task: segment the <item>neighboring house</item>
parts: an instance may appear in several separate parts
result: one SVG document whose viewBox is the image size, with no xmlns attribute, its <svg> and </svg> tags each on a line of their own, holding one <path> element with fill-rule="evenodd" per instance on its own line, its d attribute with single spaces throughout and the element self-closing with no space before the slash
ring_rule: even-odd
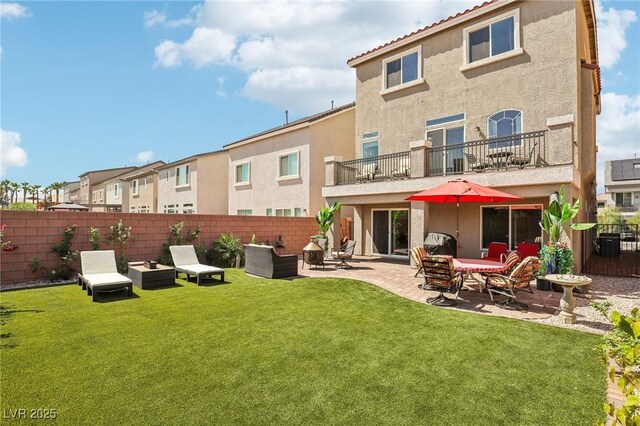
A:
<svg viewBox="0 0 640 426">
<path fill-rule="evenodd" d="M 92 190 L 92 202 L 91 211 L 125 212 L 129 212 L 129 182 L 128 178 L 154 170 L 166 164 L 162 161 L 158 161 L 153 163 L 144 165 L 127 172 L 114 176 L 94 184 Z"/>
<path fill-rule="evenodd" d="M 63 202 L 68 203 L 78 203 L 79 201 L 80 185 L 80 181 L 75 181 L 73 182 L 67 182 L 63 189 Z"/>
<path fill-rule="evenodd" d="M 224 150 L 194 155 L 171 163 L 158 168 L 158 176 L 157 213 L 188 213 L 211 214 L 227 214 L 228 202 L 228 153 Z"/>
<path fill-rule="evenodd" d="M 640 159 L 635 158 L 631 159 L 605 161 L 605 188 L 607 199 L 606 206 L 615 206 L 621 213 L 624 220 L 631 219 L 640 208 Z"/>
<path fill-rule="evenodd" d="M 143 170 L 133 173 L 126 177 L 122 178 L 122 187 L 126 189 L 127 196 L 123 202 L 123 211 L 133 213 L 157 213 L 158 185 L 158 171 L 156 167 L 151 169 Z M 157 167 L 165 165 L 162 161 Z"/>
<path fill-rule="evenodd" d="M 459 177 L 524 197 L 522 202 L 497 205 L 489 203 L 460 204 L 460 257 L 478 257 L 491 241 L 505 241 L 512 249 L 521 241 L 541 241 L 542 235 L 538 222 L 551 194 L 563 185 L 569 199 L 580 198 L 583 206 L 578 221 L 592 221 L 596 210 L 596 171 L 595 117 L 600 111 L 600 77 L 597 54 L 595 14 L 593 1 L 551 2 L 493 0 L 468 10 L 356 56 L 347 62 L 356 72 L 356 123 L 355 158 L 326 158 L 327 183 L 322 192 L 329 204 L 337 201 L 354 208 L 354 236 L 357 254 L 407 257 L 409 247 L 422 245 L 426 232 L 437 231 L 456 235 L 456 205 L 404 201 L 412 194 Z M 581 264 L 581 232 L 569 231 L 569 237 L 576 255 L 577 272 Z"/>
<path fill-rule="evenodd" d="M 353 139 L 355 132 L 355 105 L 351 103 L 290 122 L 224 146 L 229 154 L 229 203 L 228 214 L 233 215 L 285 216 L 305 216 L 314 215 L 325 204 L 321 194 L 324 183 L 324 156 L 333 155 L 351 157 L 355 154 Z"/>
<path fill-rule="evenodd" d="M 91 209 L 94 197 L 94 187 L 95 183 L 102 182 L 107 179 L 127 172 L 136 169 L 136 167 L 124 167 L 120 168 L 106 169 L 103 170 L 89 171 L 79 175 L 80 181 L 80 188 L 78 192 L 78 196 L 77 203 L 87 206 Z M 96 195 L 96 200 L 100 200 L 100 194 L 99 191 Z M 104 190 L 102 196 L 103 201 L 101 205 L 104 201 Z"/>
</svg>

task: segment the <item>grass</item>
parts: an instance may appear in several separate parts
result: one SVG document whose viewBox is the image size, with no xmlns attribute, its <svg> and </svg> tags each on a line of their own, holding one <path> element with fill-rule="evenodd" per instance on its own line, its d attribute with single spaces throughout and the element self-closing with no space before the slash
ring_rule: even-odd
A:
<svg viewBox="0 0 640 426">
<path fill-rule="evenodd" d="M 593 349 L 599 340 L 597 336 L 515 320 L 477 315 L 419 304 L 398 297 L 366 283 L 339 279 L 268 280 L 246 277 L 241 271 L 227 270 L 229 284 L 199 287 L 181 280 L 179 286 L 156 290 L 135 290 L 137 297 L 94 304 L 76 285 L 6 292 L 2 295 L 1 410 L 55 408 L 60 424 L 366 424 L 528 424 L 593 424 L 601 415 L 605 394 L 605 372 Z"/>
</svg>

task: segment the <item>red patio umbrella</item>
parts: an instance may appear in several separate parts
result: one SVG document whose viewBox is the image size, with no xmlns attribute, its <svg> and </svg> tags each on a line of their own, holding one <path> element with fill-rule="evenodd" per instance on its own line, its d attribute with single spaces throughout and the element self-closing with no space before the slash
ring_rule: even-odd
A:
<svg viewBox="0 0 640 426">
<path fill-rule="evenodd" d="M 443 203 L 456 203 L 456 232 L 457 252 L 459 243 L 459 204 L 462 202 L 499 202 L 519 200 L 524 198 L 460 179 L 456 179 L 448 182 L 415 194 L 407 198 L 408 201 L 419 201 Z"/>
</svg>

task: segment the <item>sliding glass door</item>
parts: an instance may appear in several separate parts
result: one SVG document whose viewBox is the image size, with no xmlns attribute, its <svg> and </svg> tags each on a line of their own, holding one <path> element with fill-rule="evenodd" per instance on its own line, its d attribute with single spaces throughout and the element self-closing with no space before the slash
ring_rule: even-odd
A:
<svg viewBox="0 0 640 426">
<path fill-rule="evenodd" d="M 387 256 L 408 256 L 409 252 L 409 213 L 407 209 L 389 210 L 376 210 L 372 210 L 372 253 Z"/>
</svg>

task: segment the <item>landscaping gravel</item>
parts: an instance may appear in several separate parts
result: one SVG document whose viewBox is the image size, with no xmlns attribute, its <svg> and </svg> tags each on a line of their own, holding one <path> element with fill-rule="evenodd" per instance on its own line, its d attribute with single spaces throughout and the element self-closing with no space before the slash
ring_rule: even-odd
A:
<svg viewBox="0 0 640 426">
<path fill-rule="evenodd" d="M 607 301 L 611 303 L 610 313 L 616 310 L 624 314 L 629 314 L 634 307 L 640 307 L 640 278 L 628 278 L 601 276 L 590 276 L 593 280 L 590 290 L 586 295 L 574 293 L 576 302 L 575 312 L 579 323 L 571 325 L 561 323 L 557 315 L 551 317 L 537 322 L 594 333 L 602 334 L 612 329 L 610 321 L 594 308 L 589 306 L 591 301 L 602 302 Z"/>
<path fill-rule="evenodd" d="M 2 285 L 2 291 L 30 288 L 45 287 L 77 283 L 77 278 L 73 278 L 68 280 L 59 280 L 55 281 L 45 280 L 36 280 L 25 282 Z"/>
</svg>

